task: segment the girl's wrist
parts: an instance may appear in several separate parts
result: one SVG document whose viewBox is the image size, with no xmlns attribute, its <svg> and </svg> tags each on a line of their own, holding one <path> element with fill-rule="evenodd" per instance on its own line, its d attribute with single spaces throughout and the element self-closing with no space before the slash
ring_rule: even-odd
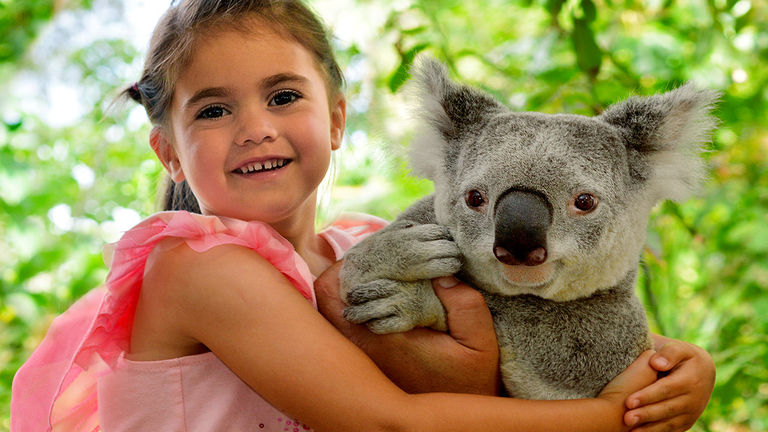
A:
<svg viewBox="0 0 768 432">
<path fill-rule="evenodd" d="M 601 427 L 592 430 L 619 431 L 626 431 L 630 429 L 624 424 L 624 415 L 626 411 L 624 404 L 625 395 L 618 392 L 606 392 L 601 394 L 594 399 L 595 403 L 595 409 L 587 412 L 594 412 L 597 419 L 601 419 L 600 421 Z"/>
</svg>

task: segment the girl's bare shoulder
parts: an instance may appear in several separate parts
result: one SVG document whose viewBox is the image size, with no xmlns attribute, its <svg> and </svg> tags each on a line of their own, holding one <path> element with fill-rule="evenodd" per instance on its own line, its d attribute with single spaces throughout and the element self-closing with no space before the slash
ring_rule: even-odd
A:
<svg viewBox="0 0 768 432">
<path fill-rule="evenodd" d="M 265 287 L 269 287 L 271 292 L 289 292 L 288 288 L 280 291 L 279 286 L 290 287 L 290 282 L 264 258 L 252 250 L 242 246 L 230 244 L 219 245 L 202 252 L 195 251 L 186 242 L 173 239 L 165 239 L 159 242 L 148 258 L 136 311 L 131 344 L 132 359 L 149 360 L 178 357 L 207 351 L 200 328 L 213 329 L 230 315 L 236 315 L 239 308 L 256 311 L 264 296 L 260 295 Z"/>
<path fill-rule="evenodd" d="M 218 245 L 204 251 L 196 251 L 181 239 L 164 239 L 158 243 L 148 257 L 144 273 L 144 289 L 157 285 L 163 286 L 163 291 L 190 290 L 200 286 L 225 286 L 228 281 L 236 280 L 240 281 L 254 278 L 265 281 L 286 279 L 269 261 L 249 248 L 234 244 L 226 244 Z"/>
<path fill-rule="evenodd" d="M 184 241 L 162 240 L 150 255 L 144 273 L 141 300 L 169 313 L 175 313 L 180 326 L 184 327 L 186 323 L 197 320 L 201 311 L 214 312 L 214 302 L 218 305 L 238 303 L 246 297 L 251 301 L 259 300 L 257 294 L 266 287 L 292 286 L 286 277 L 262 256 L 247 247 L 231 244 L 222 244 L 200 252 L 193 249 Z"/>
</svg>

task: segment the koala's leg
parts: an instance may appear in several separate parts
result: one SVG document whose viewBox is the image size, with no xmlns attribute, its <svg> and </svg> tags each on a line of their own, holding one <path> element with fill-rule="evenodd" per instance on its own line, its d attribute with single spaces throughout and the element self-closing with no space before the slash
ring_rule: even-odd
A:
<svg viewBox="0 0 768 432">
<path fill-rule="evenodd" d="M 455 274 L 460 268 L 460 251 L 445 227 L 434 224 L 417 224 L 408 220 L 399 220 L 371 235 L 346 252 L 340 276 L 344 294 L 365 283 L 380 279 L 390 279 L 404 281 L 416 281 Z"/>
<path fill-rule="evenodd" d="M 430 280 L 411 282 L 400 281 L 385 279 L 379 279 L 363 285 L 350 293 L 347 297 L 348 306 L 343 313 L 344 318 L 353 323 L 365 323 L 372 332 L 382 334 L 408 331 L 416 327 L 430 327 L 443 331 L 447 329 L 444 309 L 440 301 L 435 294 Z"/>
<path fill-rule="evenodd" d="M 392 224 L 366 238 L 346 253 L 340 275 L 341 285 L 341 298 L 349 305 L 343 316 L 354 323 L 366 323 L 373 332 L 388 333 L 406 331 L 419 325 L 445 330 L 444 311 L 431 286 L 431 279 L 455 274 L 461 267 L 460 252 L 446 227 L 434 223 L 431 198 L 426 198 L 408 209 Z"/>
<path fill-rule="evenodd" d="M 445 227 L 433 224 L 417 225 L 409 221 L 400 220 L 365 239 L 346 253 L 340 275 L 341 283 L 341 297 L 349 306 L 344 313 L 344 317 L 353 323 L 366 323 L 371 330 L 377 333 L 389 333 L 406 331 L 418 326 L 430 327 L 445 330 L 444 310 L 432 288 L 431 279 L 455 274 L 461 266 L 459 251 Z"/>
</svg>

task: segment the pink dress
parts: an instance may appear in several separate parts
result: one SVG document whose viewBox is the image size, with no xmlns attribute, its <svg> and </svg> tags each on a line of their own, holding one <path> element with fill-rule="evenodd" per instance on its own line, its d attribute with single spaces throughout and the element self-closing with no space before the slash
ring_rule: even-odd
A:
<svg viewBox="0 0 768 432">
<path fill-rule="evenodd" d="M 222 244 L 236 244 L 250 248 L 265 258 L 286 276 L 306 299 L 316 306 L 313 284 L 314 279 L 306 264 L 289 243 L 266 224 L 179 212 L 163 212 L 150 217 L 124 234 L 112 248 L 110 271 L 104 287 L 91 291 L 55 320 L 42 343 L 17 373 L 13 382 L 11 406 L 11 432 L 43 431 L 289 431 L 298 432 L 310 429 L 298 421 L 287 417 L 271 406 L 227 368 L 212 352 L 159 361 L 129 361 L 123 357 L 127 349 L 146 260 L 155 243 L 172 236 L 200 252 Z M 384 220 L 365 215 L 350 215 L 339 220 L 319 234 L 332 246 L 337 258 L 360 239 L 386 225 Z"/>
</svg>

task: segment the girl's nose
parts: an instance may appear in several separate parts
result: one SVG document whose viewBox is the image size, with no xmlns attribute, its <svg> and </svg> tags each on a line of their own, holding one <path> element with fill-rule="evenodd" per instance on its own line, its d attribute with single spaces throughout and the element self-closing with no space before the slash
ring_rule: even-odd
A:
<svg viewBox="0 0 768 432">
<path fill-rule="evenodd" d="M 274 122 L 267 113 L 262 113 L 258 114 L 251 114 L 243 117 L 241 121 L 238 133 L 235 139 L 236 144 L 242 146 L 250 144 L 260 144 L 266 142 L 273 141 L 277 136 L 278 132 Z"/>
</svg>

